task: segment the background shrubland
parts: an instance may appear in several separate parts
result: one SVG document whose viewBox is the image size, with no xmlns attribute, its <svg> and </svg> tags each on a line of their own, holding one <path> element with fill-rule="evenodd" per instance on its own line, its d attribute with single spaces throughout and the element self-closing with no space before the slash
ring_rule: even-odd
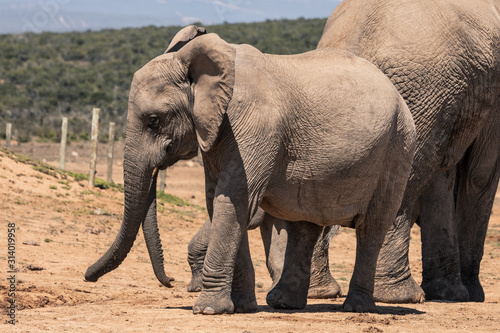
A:
<svg viewBox="0 0 500 333">
<path fill-rule="evenodd" d="M 164 52 L 173 36 L 182 28 L 178 26 L 164 27 L 149 26 L 142 28 L 63 33 L 50 33 L 11 35 L 0 35 L 0 137 L 5 137 L 5 122 L 13 122 L 14 138 L 21 142 L 29 142 L 34 137 L 41 141 L 58 141 L 60 136 L 61 116 L 69 117 L 69 140 L 88 140 L 91 123 L 91 111 L 93 107 L 101 107 L 101 141 L 107 140 L 107 124 L 112 121 L 117 125 L 117 137 L 123 137 L 126 117 L 129 86 L 134 72 L 154 57 Z M 280 54 L 293 54 L 315 49 L 327 19 L 270 20 L 262 23 L 229 24 L 208 26 L 207 31 L 217 33 L 228 42 L 250 44 L 267 53 Z"/>
</svg>

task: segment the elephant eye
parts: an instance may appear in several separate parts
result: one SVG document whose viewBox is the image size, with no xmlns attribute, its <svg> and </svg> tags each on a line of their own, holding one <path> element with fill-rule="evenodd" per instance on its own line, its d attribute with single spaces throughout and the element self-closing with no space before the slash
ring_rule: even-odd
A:
<svg viewBox="0 0 500 333">
<path fill-rule="evenodd" d="M 159 127 L 159 118 L 156 116 L 150 116 L 149 119 L 148 123 L 148 127 L 152 129 L 155 129 Z"/>
</svg>

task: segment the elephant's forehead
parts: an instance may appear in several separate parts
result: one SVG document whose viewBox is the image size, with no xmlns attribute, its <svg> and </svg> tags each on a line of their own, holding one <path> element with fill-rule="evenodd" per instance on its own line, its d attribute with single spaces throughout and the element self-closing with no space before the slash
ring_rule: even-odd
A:
<svg viewBox="0 0 500 333">
<path fill-rule="evenodd" d="M 153 87 L 159 84 L 160 78 L 161 78 L 159 73 L 158 66 L 152 64 L 152 65 L 148 64 L 137 71 L 134 75 L 132 83 L 132 90 L 142 91 Z"/>
<path fill-rule="evenodd" d="M 137 71 L 134 75 L 132 83 L 132 90 L 136 90 L 140 91 L 151 90 L 155 91 L 158 90 L 164 91 L 169 89 L 169 87 L 173 87 L 177 85 L 182 78 L 179 72 L 172 62 L 163 60 L 161 56 L 154 59 Z"/>
<path fill-rule="evenodd" d="M 143 108 L 157 108 L 161 105 L 170 104 L 174 103 L 174 92 L 168 87 L 161 85 L 155 85 L 153 86 L 144 86 L 140 87 L 135 91 L 131 93 L 130 99 L 134 104 Z"/>
<path fill-rule="evenodd" d="M 175 66 L 170 60 L 173 57 L 170 55 L 163 55 L 154 59 L 136 72 L 133 79 L 131 87 L 129 101 L 138 108 L 143 110 L 147 109 L 151 110 L 164 108 L 166 106 L 175 104 L 182 92 L 182 77 Z"/>
<path fill-rule="evenodd" d="M 144 81 L 139 84 L 134 86 L 130 93 L 130 102 L 137 110 L 150 110 L 150 111 L 163 109 L 178 103 L 180 93 L 178 87 L 174 85 L 167 84 L 162 80 L 156 79 L 152 79 L 145 82 Z"/>
</svg>

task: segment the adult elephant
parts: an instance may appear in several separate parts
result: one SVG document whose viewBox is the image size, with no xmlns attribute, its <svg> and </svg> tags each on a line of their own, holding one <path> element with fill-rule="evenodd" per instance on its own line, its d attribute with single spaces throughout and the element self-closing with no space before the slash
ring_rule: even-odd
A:
<svg viewBox="0 0 500 333">
<path fill-rule="evenodd" d="M 371 61 L 389 77 L 407 103 L 416 123 L 417 133 L 417 149 L 411 174 L 402 204 L 393 228 L 389 231 L 378 262 L 374 299 L 391 302 L 413 302 L 421 299 L 422 291 L 412 278 L 409 266 L 408 253 L 411 226 L 416 221 L 421 226 L 423 279 L 421 285 L 427 299 L 439 299 L 459 301 L 484 301 L 484 293 L 478 277 L 488 222 L 499 178 L 500 156 L 500 0 L 459 0 L 455 1 L 397 0 L 366 1 L 362 0 L 344 0 L 330 16 L 317 48 L 333 47 L 346 50 Z"/>
<path fill-rule="evenodd" d="M 342 225 L 356 228 L 357 243 L 355 268 L 344 308 L 351 311 L 374 311 L 373 288 L 378 253 L 400 205 L 413 159 L 416 135 L 413 120 L 404 101 L 390 81 L 371 63 L 344 51 L 325 49 L 292 56 L 265 55 L 249 45 L 228 44 L 213 33 L 196 38 L 185 45 L 180 40 L 178 51 L 160 55 L 135 73 L 130 92 L 124 159 L 125 203 L 123 222 L 115 241 L 104 255 L 86 271 L 85 280 L 94 281 L 119 266 L 131 248 L 141 224 L 156 275 L 163 284 L 170 286 L 170 279 L 164 274 L 162 249 L 156 219 L 156 182 L 158 170 L 169 167 L 181 159 L 191 159 L 201 148 L 205 172 L 207 207 L 211 223 L 210 236 L 202 274 L 203 289 L 193 309 L 194 313 L 213 314 L 252 311 L 256 309 L 255 282 L 248 244 L 247 226 L 260 207 L 271 215 L 290 222 L 285 262 L 281 279 L 267 297 L 268 304 L 277 308 L 303 308 L 306 303 L 310 262 L 314 246 L 325 225 Z"/>
</svg>

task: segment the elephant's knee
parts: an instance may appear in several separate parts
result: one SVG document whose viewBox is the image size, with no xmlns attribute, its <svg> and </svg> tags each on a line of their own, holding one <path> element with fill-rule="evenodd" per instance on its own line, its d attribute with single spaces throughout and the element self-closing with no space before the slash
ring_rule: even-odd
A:
<svg viewBox="0 0 500 333">
<path fill-rule="evenodd" d="M 484 171 L 479 170 L 475 170 L 472 174 L 469 179 L 469 183 L 472 188 L 476 191 L 482 191 L 487 188 L 489 183 L 491 179 L 490 174 Z"/>
</svg>

